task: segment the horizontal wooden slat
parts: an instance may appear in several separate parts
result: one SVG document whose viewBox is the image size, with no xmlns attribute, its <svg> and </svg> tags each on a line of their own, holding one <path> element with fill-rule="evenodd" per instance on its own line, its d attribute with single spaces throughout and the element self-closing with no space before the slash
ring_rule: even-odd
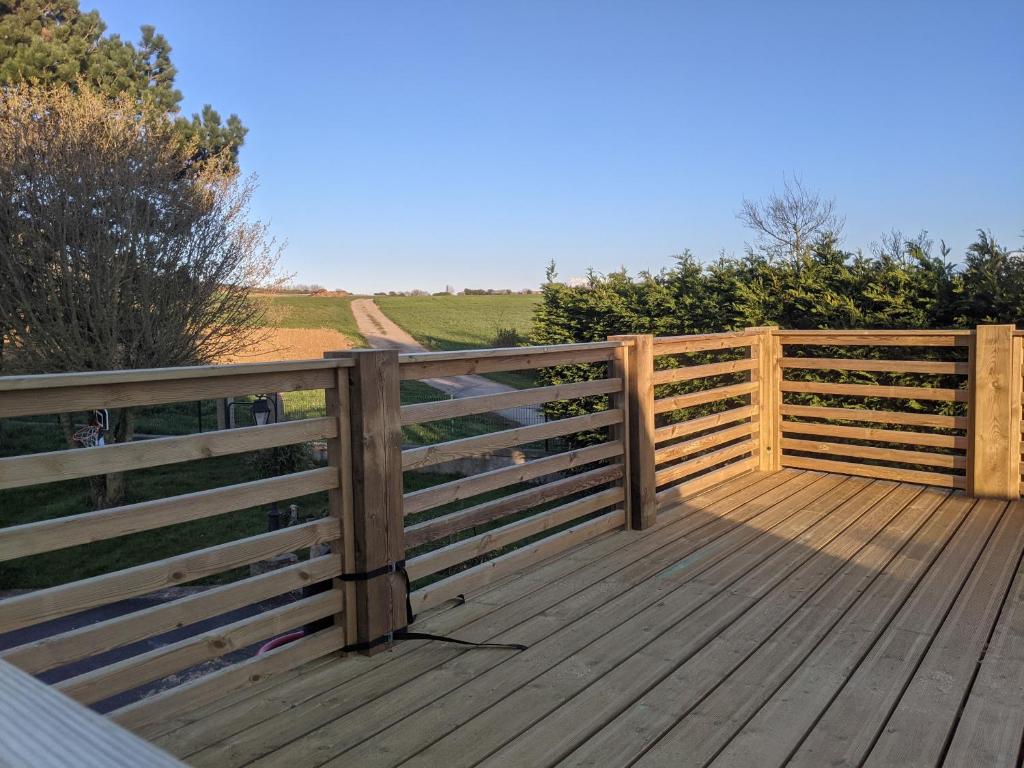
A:
<svg viewBox="0 0 1024 768">
<path fill-rule="evenodd" d="M 670 483 L 728 460 L 754 452 L 757 447 L 756 442 L 748 439 L 736 444 L 701 456 L 697 458 L 658 470 L 655 476 L 655 483 L 658 487 Z"/>
<path fill-rule="evenodd" d="M 968 346 L 974 331 L 856 331 L 814 331 L 780 330 L 775 332 L 783 345 L 859 346 L 892 346 L 935 347 Z"/>
<path fill-rule="evenodd" d="M 965 417 L 957 417 L 938 414 L 924 414 L 850 408 L 809 406 L 782 404 L 780 408 L 781 415 L 786 416 L 893 424 L 911 426 L 967 430 L 969 420 Z"/>
<path fill-rule="evenodd" d="M 336 577 L 341 573 L 341 560 L 335 555 L 326 555 L 225 585 L 219 586 L 182 598 L 85 626 L 15 647 L 0 653 L 0 658 L 34 674 L 136 642 L 273 597 Z"/>
<path fill-rule="evenodd" d="M 410 560 L 407 566 L 410 579 L 416 580 L 537 534 L 541 533 L 602 509 L 623 502 L 625 490 L 621 487 L 614 487 L 508 524 L 435 550 Z"/>
<path fill-rule="evenodd" d="M 659 514 L 664 513 L 674 505 L 710 487 L 717 485 L 735 477 L 754 471 L 758 466 L 758 459 L 755 455 L 732 463 L 689 481 L 672 486 L 657 492 L 655 496 L 659 509 Z"/>
<path fill-rule="evenodd" d="M 967 460 L 962 456 L 935 453 L 839 443 L 828 441 L 818 441 L 789 438 L 783 438 L 782 443 L 783 450 L 825 454 L 847 457 L 863 458 L 900 463 L 918 464 L 953 469 L 965 469 Z"/>
<path fill-rule="evenodd" d="M 877 372 L 910 373 L 942 375 L 967 375 L 969 371 L 969 364 L 960 362 L 847 359 L 802 357 L 783 357 L 780 364 L 782 368 L 791 369 L 834 370 Z"/>
<path fill-rule="evenodd" d="M 744 382 L 690 393 L 673 397 L 662 398 L 654 400 L 654 410 L 656 414 L 694 406 L 710 402 L 748 395 L 758 389 L 758 382 Z"/>
<path fill-rule="evenodd" d="M 747 405 L 717 413 L 661 427 L 655 430 L 655 443 L 659 443 L 693 434 L 737 421 L 751 419 L 759 413 L 759 406 Z"/>
<path fill-rule="evenodd" d="M 758 422 L 748 422 L 706 434 L 694 439 L 670 445 L 655 450 L 655 464 L 661 464 L 678 459 L 735 440 L 748 437 L 758 432 L 759 426 Z"/>
<path fill-rule="evenodd" d="M 81 674 L 60 682 L 56 686 L 61 692 L 84 704 L 90 704 L 235 651 L 241 650 L 257 642 L 291 630 L 318 619 L 340 613 L 343 601 L 341 590 L 331 590 L 250 616 L 223 626 Z"/>
<path fill-rule="evenodd" d="M 429 585 L 412 593 L 410 599 L 414 611 L 420 611 L 436 606 L 461 594 L 479 589 L 508 574 L 536 563 L 604 533 L 623 527 L 625 523 L 625 512 L 620 509 L 605 514 L 506 554 Z"/>
<path fill-rule="evenodd" d="M 109 717 L 126 728 L 136 729 L 158 720 L 170 717 L 185 710 L 199 707 L 217 700 L 232 690 L 257 684 L 275 675 L 338 650 L 344 646 L 344 630 L 339 627 L 332 627 L 272 650 L 267 653 L 230 666 L 115 710 Z"/>
<path fill-rule="evenodd" d="M 532 388 L 492 395 L 484 395 L 401 406 L 401 422 L 403 426 L 425 423 L 442 419 L 455 418 L 568 399 L 594 396 L 618 392 L 623 388 L 621 379 L 614 378 L 580 382 L 576 383 Z"/>
<path fill-rule="evenodd" d="M 325 467 L 282 476 L 113 508 L 24 524 L 0 529 L 0 561 L 56 550 L 227 513 L 251 507 L 332 489 L 338 486 L 337 469 Z"/>
<path fill-rule="evenodd" d="M 405 528 L 405 539 L 407 550 L 421 545 L 500 518 L 530 509 L 544 503 L 592 488 L 598 485 L 620 479 L 623 475 L 623 464 L 613 464 L 550 482 L 489 501 Z"/>
<path fill-rule="evenodd" d="M 510 350 L 489 350 L 495 354 L 482 355 L 476 350 L 460 353 L 435 353 L 400 355 L 400 379 L 405 380 L 532 369 L 553 366 L 603 362 L 612 358 L 621 343 L 614 342 L 607 344 L 581 345 L 566 345 L 548 348 L 540 347 L 517 348 Z"/>
<path fill-rule="evenodd" d="M 402 470 L 417 469 L 463 458 L 478 456 L 491 451 L 601 428 L 623 422 L 623 413 L 617 408 L 535 425 L 516 428 L 402 451 Z"/>
<path fill-rule="evenodd" d="M 612 441 L 570 451 L 508 467 L 504 467 L 406 494 L 404 498 L 404 512 L 406 516 L 418 513 L 435 507 L 555 473 L 577 468 L 594 462 L 621 456 L 623 452 L 622 441 Z"/>
<path fill-rule="evenodd" d="M 798 468 L 914 483 L 939 487 L 963 489 L 966 481 L 962 476 L 857 463 L 789 455 L 784 453 L 781 458 L 782 467 Z"/>
<path fill-rule="evenodd" d="M 692 366 L 685 366 L 655 371 L 653 375 L 653 383 L 657 385 L 677 382 L 754 370 L 757 366 L 757 361 L 751 358 L 742 358 L 742 359 Z"/>
<path fill-rule="evenodd" d="M 871 385 L 832 383 L 823 382 L 782 380 L 781 392 L 827 394 L 879 398 L 910 399 L 940 401 L 968 402 L 968 390 L 930 387 Z"/>
<path fill-rule="evenodd" d="M 327 518 L 223 544 L 59 586 L 26 593 L 0 601 L 0 633 L 151 592 L 167 587 L 185 583 L 316 544 L 337 540 L 340 536 L 340 522 L 334 518 Z"/>
<path fill-rule="evenodd" d="M 965 450 L 969 444 L 967 438 L 951 435 L 898 430 L 889 430 L 870 427 L 860 427 L 830 424 L 783 420 L 781 428 L 784 434 L 806 434 L 885 442 L 898 443 Z"/>
<path fill-rule="evenodd" d="M 673 337 L 661 337 L 655 339 L 653 350 L 654 356 L 672 355 L 724 349 L 752 347 L 757 340 L 756 336 L 739 333 L 726 333 Z"/>
<path fill-rule="evenodd" d="M 11 488 L 145 468 L 246 452 L 337 436 L 337 419 L 324 417 L 262 426 L 256 426 L 190 435 L 161 438 L 107 446 L 48 452 L 0 459 L 0 489 Z"/>
<path fill-rule="evenodd" d="M 61 379 L 79 376 L 85 377 L 81 383 L 71 386 L 64 384 L 47 386 L 43 381 L 31 382 L 36 387 L 24 386 L 0 392 L 0 418 L 93 410 L 97 408 L 119 408 L 240 396 L 271 392 L 329 389 L 334 387 L 335 367 L 350 365 L 346 360 L 322 360 L 290 370 L 291 363 L 259 364 L 249 373 L 235 372 L 236 366 L 212 366 L 216 371 L 204 377 L 204 367 L 182 369 L 157 369 L 156 373 L 174 370 L 189 372 L 189 377 L 148 378 L 142 375 L 125 382 L 114 381 L 126 374 L 151 374 L 147 371 L 117 372 L 106 381 L 107 374 L 76 374 L 60 375 Z M 13 379 L 41 379 L 47 377 L 0 377 L 0 389 Z M 284 366 L 286 370 L 275 370 L 277 365 Z"/>
<path fill-rule="evenodd" d="M 186 768 L 183 764 L 160 749 L 59 693 L 51 687 L 8 664 L 0 662 L 0 765 L 10 768 L 66 768 L 73 766 L 98 768 Z"/>
</svg>

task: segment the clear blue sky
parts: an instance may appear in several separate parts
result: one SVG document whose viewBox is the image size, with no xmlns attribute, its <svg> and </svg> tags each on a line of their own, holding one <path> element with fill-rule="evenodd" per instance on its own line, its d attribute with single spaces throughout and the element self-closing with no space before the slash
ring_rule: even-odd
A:
<svg viewBox="0 0 1024 768">
<path fill-rule="evenodd" d="M 288 245 L 283 266 L 299 280 L 362 292 L 412 288 L 537 286 L 549 259 L 556 259 L 563 279 L 586 270 L 659 269 L 686 247 L 702 258 L 741 252 L 748 235 L 734 216 L 744 197 L 764 197 L 790 173 L 835 199 L 847 221 L 845 246 L 865 248 L 891 227 L 948 241 L 958 259 L 979 226 L 1016 248 L 1024 243 L 1024 1 L 900 2 L 642 2 L 477 2 L 271 2 L 82 0 L 83 9 L 97 7 L 112 31 L 137 40 L 139 24 L 152 23 L 172 44 L 187 111 L 209 102 L 223 113 L 237 112 L 250 130 L 241 158 L 243 169 L 261 178 L 255 210 Z"/>
</svg>

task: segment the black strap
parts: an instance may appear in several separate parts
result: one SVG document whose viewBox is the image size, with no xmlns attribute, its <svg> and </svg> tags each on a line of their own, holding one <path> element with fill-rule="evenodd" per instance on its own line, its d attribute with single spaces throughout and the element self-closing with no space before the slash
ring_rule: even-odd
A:
<svg viewBox="0 0 1024 768">
<path fill-rule="evenodd" d="M 342 581 L 365 581 L 376 577 L 393 573 L 406 571 L 406 562 L 404 559 L 396 562 L 390 562 L 376 569 L 366 572 L 341 574 L 338 578 Z"/>
<path fill-rule="evenodd" d="M 502 643 L 476 642 L 434 634 L 411 631 L 406 627 L 386 634 L 372 640 L 345 646 L 341 650 L 345 652 L 359 652 L 369 650 L 379 645 L 399 640 L 424 640 L 450 643 L 480 648 L 507 649 L 525 651 L 529 646 L 516 643 Z M 343 574 L 340 578 L 345 581 L 365 580 L 379 576 L 397 572 L 402 574 L 406 583 L 406 605 L 407 625 L 415 623 L 416 616 L 413 611 L 410 597 L 411 583 L 404 559 L 391 563 L 369 572 L 354 574 Z M 455 598 L 461 604 L 466 602 L 464 595 L 460 594 Z"/>
</svg>

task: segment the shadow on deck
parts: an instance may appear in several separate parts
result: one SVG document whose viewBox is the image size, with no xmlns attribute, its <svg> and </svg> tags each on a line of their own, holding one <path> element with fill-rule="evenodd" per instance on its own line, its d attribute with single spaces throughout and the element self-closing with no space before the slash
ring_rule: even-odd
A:
<svg viewBox="0 0 1024 768">
<path fill-rule="evenodd" d="M 970 499 L 959 492 L 911 484 L 790 469 L 736 477 L 662 513 L 652 529 L 610 533 L 471 595 L 465 604 L 438 609 L 421 617 L 413 628 L 469 640 L 525 643 L 527 651 L 470 648 L 436 642 L 406 641 L 373 658 L 324 658 L 139 732 L 195 766 L 517 766 L 578 765 L 625 766 L 1018 765 L 1023 729 L 1024 517 L 1020 502 Z"/>
</svg>

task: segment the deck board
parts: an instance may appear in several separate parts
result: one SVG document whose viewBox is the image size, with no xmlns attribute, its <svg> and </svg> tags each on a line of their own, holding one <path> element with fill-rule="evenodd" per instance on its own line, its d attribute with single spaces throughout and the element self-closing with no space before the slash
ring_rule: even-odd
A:
<svg viewBox="0 0 1024 768">
<path fill-rule="evenodd" d="M 528 651 L 485 650 L 411 640 L 378 657 L 324 660 L 139 733 L 195 766 L 453 766 L 634 765 L 644 766 L 899 765 L 1017 765 L 1024 725 L 1022 636 L 1024 632 L 1024 505 L 967 499 L 959 491 L 791 469 L 772 474 L 751 473 L 715 486 L 664 513 L 650 530 L 608 534 L 471 595 L 467 604 L 433 612 L 416 623 L 417 629 L 469 639 L 526 643 Z"/>
</svg>

